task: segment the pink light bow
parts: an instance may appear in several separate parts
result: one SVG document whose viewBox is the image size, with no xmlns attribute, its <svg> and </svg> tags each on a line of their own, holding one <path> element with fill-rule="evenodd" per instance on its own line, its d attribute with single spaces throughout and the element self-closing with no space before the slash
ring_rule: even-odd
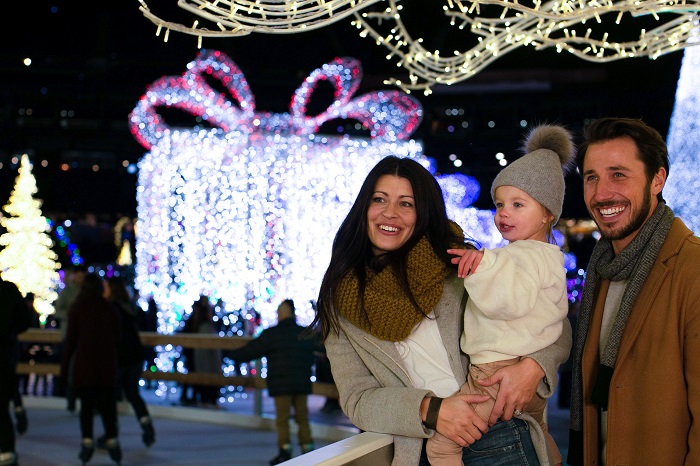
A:
<svg viewBox="0 0 700 466">
<path fill-rule="evenodd" d="M 352 97 L 359 87 L 362 76 L 360 61 L 350 58 L 337 58 L 312 72 L 295 92 L 291 100 L 289 113 L 275 114 L 264 112 L 256 112 L 254 96 L 242 72 L 232 60 L 222 52 L 202 50 L 194 61 L 187 65 L 188 70 L 181 76 L 166 76 L 152 83 L 140 99 L 129 117 L 131 132 L 140 144 L 149 150 L 171 128 L 156 111 L 159 106 L 174 107 L 207 120 L 209 124 L 225 133 L 236 130 L 246 132 L 266 131 L 287 134 L 304 135 L 316 133 L 322 124 L 333 119 L 356 119 L 369 129 L 371 138 L 389 141 L 408 139 L 422 121 L 422 106 L 415 98 L 397 90 L 373 91 L 354 99 Z M 306 108 L 313 92 L 320 80 L 327 80 L 334 88 L 334 100 L 325 111 L 315 116 L 306 116 Z M 218 80 L 228 91 L 228 95 L 213 89 L 206 81 L 204 73 Z"/>
</svg>

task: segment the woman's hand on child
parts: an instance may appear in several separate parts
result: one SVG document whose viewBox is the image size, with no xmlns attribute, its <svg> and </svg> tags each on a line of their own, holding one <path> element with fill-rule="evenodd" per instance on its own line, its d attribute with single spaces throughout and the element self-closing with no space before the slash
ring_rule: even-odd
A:
<svg viewBox="0 0 700 466">
<path fill-rule="evenodd" d="M 481 438 L 482 434 L 487 432 L 488 428 L 488 424 L 477 414 L 470 404 L 476 404 L 486 402 L 490 398 L 485 395 L 454 395 L 444 399 L 441 405 L 436 426 L 438 432 L 463 447 L 469 446 Z"/>
<path fill-rule="evenodd" d="M 516 410 L 523 412 L 535 395 L 539 383 L 545 375 L 544 370 L 532 358 L 523 358 L 520 362 L 500 369 L 490 377 L 478 381 L 482 386 L 489 386 L 499 383 L 499 389 L 489 421 L 489 425 L 494 425 L 499 419 L 510 420 Z"/>
</svg>

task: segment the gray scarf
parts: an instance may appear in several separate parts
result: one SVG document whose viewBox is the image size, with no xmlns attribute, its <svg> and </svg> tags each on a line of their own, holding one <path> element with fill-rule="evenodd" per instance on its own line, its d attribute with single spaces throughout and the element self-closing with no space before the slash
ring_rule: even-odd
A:
<svg viewBox="0 0 700 466">
<path fill-rule="evenodd" d="M 675 217 L 671 209 L 661 201 L 652 215 L 644 224 L 635 238 L 619 255 L 615 256 L 611 241 L 604 238 L 598 241 L 592 253 L 585 280 L 573 349 L 573 371 L 570 427 L 573 435 L 581 435 L 583 427 L 583 393 L 581 367 L 582 354 L 595 303 L 595 290 L 599 280 L 609 280 L 614 281 L 629 280 L 622 297 L 621 304 L 608 341 L 601 358 L 591 399 L 603 409 L 607 409 L 609 385 L 616 361 L 620 341 L 629 315 L 637 296 L 653 265 Z"/>
</svg>

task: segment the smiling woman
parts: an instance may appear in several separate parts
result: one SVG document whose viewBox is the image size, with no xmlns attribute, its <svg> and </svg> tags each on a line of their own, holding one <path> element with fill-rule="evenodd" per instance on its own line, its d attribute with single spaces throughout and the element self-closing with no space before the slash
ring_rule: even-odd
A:
<svg viewBox="0 0 700 466">
<path fill-rule="evenodd" d="M 373 253 L 377 255 L 398 249 L 402 245 L 412 236 L 416 222 L 415 201 L 411 184 L 407 179 L 392 175 L 383 175 L 378 179 L 373 197 L 367 212 L 368 230 L 369 239 L 372 244 Z"/>
</svg>

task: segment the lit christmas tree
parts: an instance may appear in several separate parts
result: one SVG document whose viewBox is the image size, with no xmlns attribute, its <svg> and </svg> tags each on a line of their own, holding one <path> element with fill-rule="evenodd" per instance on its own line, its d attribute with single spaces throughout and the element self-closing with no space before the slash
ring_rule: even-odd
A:
<svg viewBox="0 0 700 466">
<path fill-rule="evenodd" d="M 0 252 L 0 273 L 3 279 L 15 283 L 23 295 L 32 292 L 35 296 L 35 307 L 44 322 L 46 315 L 53 313 L 52 304 L 57 297 L 56 288 L 60 279 L 57 270 L 61 267 L 56 261 L 58 257 L 51 249 L 53 243 L 48 233 L 50 228 L 46 218 L 42 216 L 41 209 L 42 200 L 32 198 L 37 192 L 36 180 L 32 173 L 32 166 L 26 153 L 22 158 L 15 186 L 4 209 L 8 216 L 0 219 L 0 224 L 8 231 L 0 236 L 0 246 L 5 246 Z"/>
<path fill-rule="evenodd" d="M 670 124 L 669 133 L 667 139 L 670 163 L 670 172 L 664 191 L 664 196 L 667 200 L 669 205 L 674 211 L 696 235 L 700 235 L 700 202 L 697 194 L 700 187 L 700 180 L 698 176 L 698 171 L 700 131 L 700 45 L 696 45 L 685 50 L 676 93 L 675 105 Z"/>
</svg>

